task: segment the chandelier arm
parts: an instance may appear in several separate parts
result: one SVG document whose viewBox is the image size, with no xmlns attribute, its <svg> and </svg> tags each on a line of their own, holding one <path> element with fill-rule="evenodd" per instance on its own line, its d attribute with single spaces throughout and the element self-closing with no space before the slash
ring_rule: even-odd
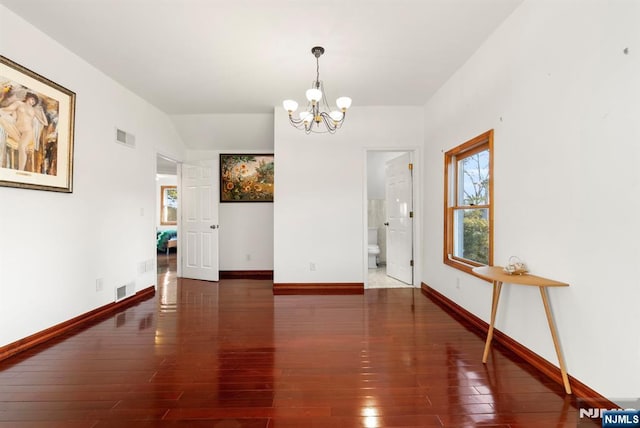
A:
<svg viewBox="0 0 640 428">
<path fill-rule="evenodd" d="M 292 118 L 291 117 L 290 122 L 294 127 L 299 128 L 302 123 L 303 125 L 303 121 L 298 119 L 294 119 Z"/>
<path fill-rule="evenodd" d="M 326 133 L 328 132 L 332 134 L 338 129 L 340 129 L 344 121 L 344 113 L 341 120 L 335 122 L 327 112 L 320 112 L 315 106 L 312 112 L 312 120 L 305 121 L 301 119 L 297 119 L 292 116 L 290 118 L 291 125 L 298 129 L 304 129 L 307 134 L 312 133 Z M 325 131 L 320 131 L 321 127 L 325 129 Z"/>
<path fill-rule="evenodd" d="M 307 125 L 305 125 L 305 121 L 301 119 L 296 119 L 291 116 L 290 117 L 290 122 L 292 126 L 298 129 L 304 129 L 306 133 L 307 131 Z M 306 123 L 308 124 L 309 122 L 307 121 Z"/>
<path fill-rule="evenodd" d="M 333 120 L 329 115 L 328 113 L 322 111 L 321 116 L 322 120 L 328 132 L 333 133 L 337 128 Z"/>
</svg>

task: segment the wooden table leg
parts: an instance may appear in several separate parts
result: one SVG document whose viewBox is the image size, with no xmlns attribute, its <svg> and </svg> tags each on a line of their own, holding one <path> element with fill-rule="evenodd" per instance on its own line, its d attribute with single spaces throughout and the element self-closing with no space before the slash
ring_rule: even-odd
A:
<svg viewBox="0 0 640 428">
<path fill-rule="evenodd" d="M 545 310 L 555 349 L 558 359 L 561 371 L 562 378 L 566 393 L 568 394 L 572 394 L 566 369 L 563 356 L 558 339 L 555 325 L 548 300 L 546 288 L 541 286 L 539 288 Z"/>
<path fill-rule="evenodd" d="M 502 284 L 502 282 L 498 281 L 493 281 L 493 292 L 492 301 L 491 318 L 489 328 L 484 350 L 482 361 L 483 363 L 487 362 L 490 345 L 492 340 L 495 320 Z"/>
</svg>

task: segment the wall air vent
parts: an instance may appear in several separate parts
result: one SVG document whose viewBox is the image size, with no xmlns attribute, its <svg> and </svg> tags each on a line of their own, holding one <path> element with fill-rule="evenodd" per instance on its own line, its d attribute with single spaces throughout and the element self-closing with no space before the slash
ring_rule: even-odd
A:
<svg viewBox="0 0 640 428">
<path fill-rule="evenodd" d="M 124 145 L 131 148 L 135 148 L 135 137 L 134 135 L 127 132 L 118 128 L 115 128 L 116 134 L 116 142 Z"/>
<path fill-rule="evenodd" d="M 135 290 L 135 285 L 134 281 L 129 283 L 115 289 L 115 301 L 117 302 L 133 295 Z"/>
</svg>

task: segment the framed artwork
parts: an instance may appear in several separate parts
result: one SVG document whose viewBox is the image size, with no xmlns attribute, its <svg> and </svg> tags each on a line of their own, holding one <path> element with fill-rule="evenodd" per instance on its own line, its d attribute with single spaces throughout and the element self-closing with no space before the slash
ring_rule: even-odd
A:
<svg viewBox="0 0 640 428">
<path fill-rule="evenodd" d="M 75 99 L 75 93 L 16 63 L 0 55 L 0 185 L 4 186 L 72 193 Z"/>
<path fill-rule="evenodd" d="M 274 188 L 274 154 L 220 154 L 220 202 L 273 202 Z"/>
<path fill-rule="evenodd" d="M 160 221 L 161 225 L 177 225 L 177 200 L 178 202 L 177 186 L 161 186 L 161 193 L 160 197 L 161 205 Z"/>
</svg>

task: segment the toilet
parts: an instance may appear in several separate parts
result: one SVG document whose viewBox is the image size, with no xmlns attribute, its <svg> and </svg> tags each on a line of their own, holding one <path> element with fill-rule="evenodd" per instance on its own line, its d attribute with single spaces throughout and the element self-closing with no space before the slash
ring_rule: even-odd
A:
<svg viewBox="0 0 640 428">
<path fill-rule="evenodd" d="M 380 249 L 378 245 L 377 237 L 378 233 L 378 229 L 375 227 L 368 227 L 368 268 L 373 269 L 377 268 L 377 257 L 380 253 Z"/>
</svg>

